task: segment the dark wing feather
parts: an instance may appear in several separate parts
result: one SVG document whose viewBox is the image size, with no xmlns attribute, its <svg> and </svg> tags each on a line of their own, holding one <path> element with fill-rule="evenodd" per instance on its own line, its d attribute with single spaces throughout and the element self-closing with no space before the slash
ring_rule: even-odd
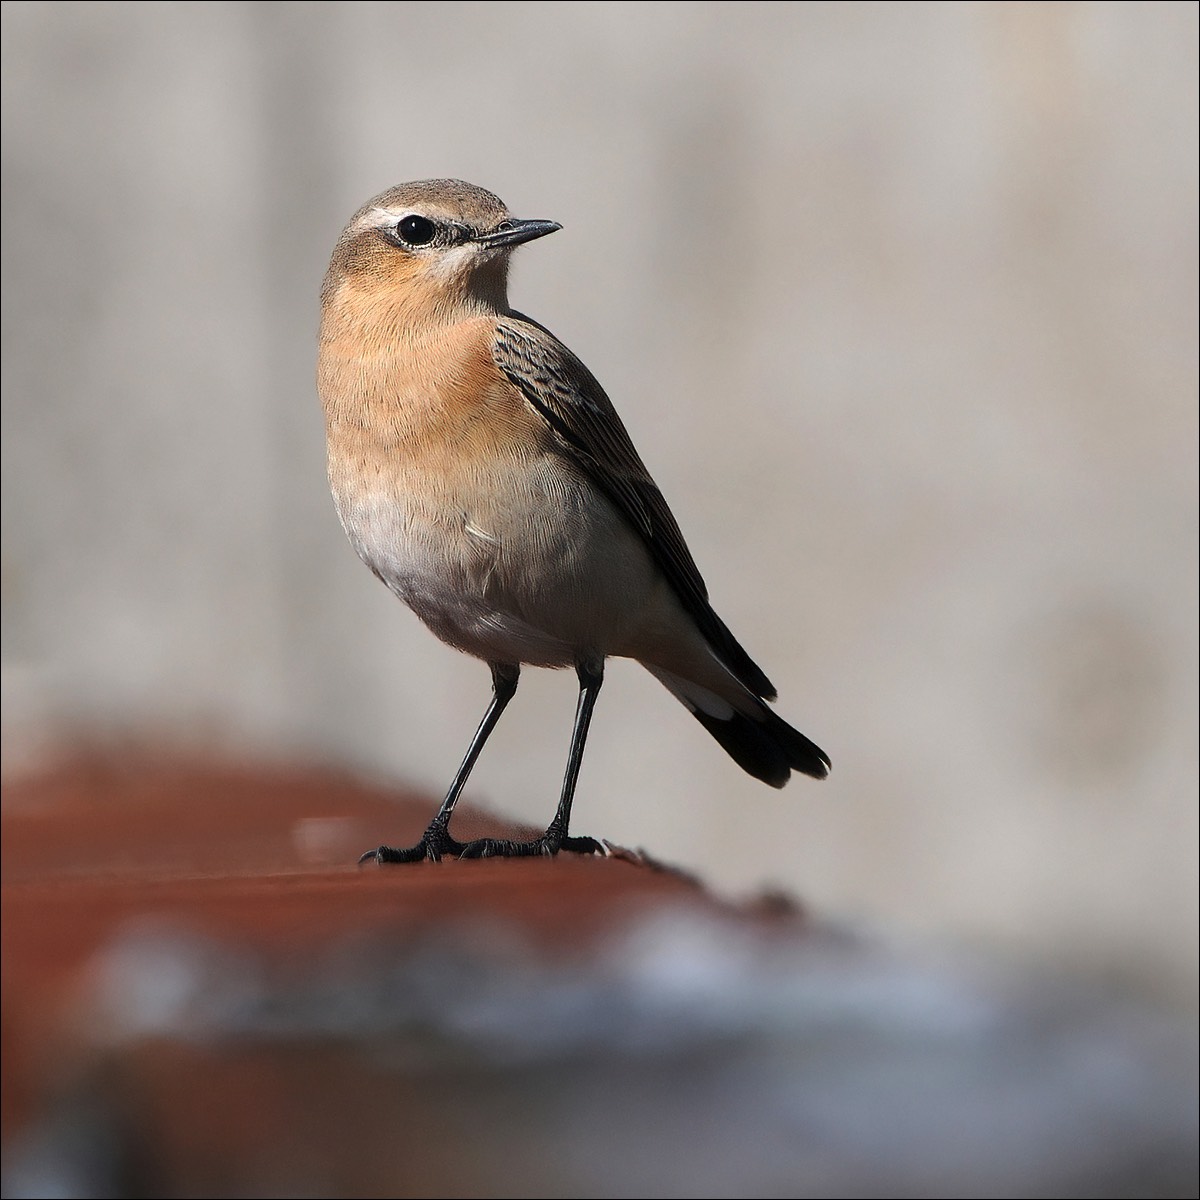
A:
<svg viewBox="0 0 1200 1200">
<path fill-rule="evenodd" d="M 498 323 L 493 353 L 497 365 L 558 436 L 567 451 L 642 537 L 653 557 L 718 657 L 744 685 L 760 697 L 773 700 L 776 694 L 771 682 L 743 649 L 709 604 L 706 586 L 668 506 L 637 453 L 626 430 L 604 390 L 587 368 L 549 332 L 527 319 L 515 315 Z"/>
</svg>

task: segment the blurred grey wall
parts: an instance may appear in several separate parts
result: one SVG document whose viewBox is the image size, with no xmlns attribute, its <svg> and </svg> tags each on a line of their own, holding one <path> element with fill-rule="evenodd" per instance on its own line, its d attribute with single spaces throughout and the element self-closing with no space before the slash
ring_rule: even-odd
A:
<svg viewBox="0 0 1200 1200">
<path fill-rule="evenodd" d="M 353 558 L 328 501 L 313 372 L 316 292 L 334 236 L 359 202 L 398 180 L 453 174 L 495 189 L 519 215 L 558 218 L 566 231 L 518 253 L 513 301 L 555 329 L 604 381 L 687 533 L 719 610 L 780 686 L 780 710 L 832 753 L 833 778 L 775 793 L 744 776 L 651 678 L 629 663 L 611 667 L 576 805 L 578 827 L 698 868 L 731 889 L 776 881 L 823 909 L 913 932 L 1007 945 L 1190 1001 L 1196 990 L 1197 7 L 1192 3 L 807 4 L 8 3 L 3 6 L 3 667 L 6 762 L 15 771 L 68 732 L 147 736 L 344 761 L 442 790 L 487 699 L 487 670 L 438 644 Z M 571 722 L 574 678 L 532 671 L 475 776 L 470 796 L 538 823 L 552 812 Z"/>
</svg>

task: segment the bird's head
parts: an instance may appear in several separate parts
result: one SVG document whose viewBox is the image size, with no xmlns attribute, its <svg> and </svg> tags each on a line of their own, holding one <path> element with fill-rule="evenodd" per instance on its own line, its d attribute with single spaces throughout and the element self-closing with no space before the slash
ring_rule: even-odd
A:
<svg viewBox="0 0 1200 1200">
<path fill-rule="evenodd" d="M 513 219 L 500 199 L 485 189 L 456 180 L 440 179 L 400 184 L 372 199 L 353 216 L 337 241 L 322 291 L 324 304 L 347 287 L 361 300 L 375 294 L 431 311 L 479 306 L 506 307 L 507 262 L 514 247 L 562 228 L 554 221 Z"/>
</svg>

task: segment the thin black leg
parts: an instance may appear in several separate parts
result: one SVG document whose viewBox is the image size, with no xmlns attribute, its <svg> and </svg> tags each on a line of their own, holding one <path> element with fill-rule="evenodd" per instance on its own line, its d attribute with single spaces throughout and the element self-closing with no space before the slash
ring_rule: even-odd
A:
<svg viewBox="0 0 1200 1200">
<path fill-rule="evenodd" d="M 465 756 L 435 817 L 417 844 L 407 849 L 398 849 L 384 845 L 364 853 L 358 862 L 401 863 L 421 861 L 427 858 L 437 862 L 445 854 L 460 855 L 466 847 L 448 834 L 448 824 L 459 797 L 484 746 L 505 708 L 516 692 L 519 679 L 519 666 L 493 663 L 491 667 L 493 683 L 493 696 L 468 748 Z"/>
<path fill-rule="evenodd" d="M 580 689 L 568 760 L 558 807 L 555 815 L 543 836 L 528 843 L 501 839 L 481 839 L 465 844 L 460 854 L 465 858 L 512 856 L 553 855 L 563 850 L 584 854 L 606 853 L 600 843 L 589 837 L 570 837 L 568 833 L 572 804 L 592 714 L 603 680 L 603 659 L 595 663 L 577 665 Z"/>
</svg>

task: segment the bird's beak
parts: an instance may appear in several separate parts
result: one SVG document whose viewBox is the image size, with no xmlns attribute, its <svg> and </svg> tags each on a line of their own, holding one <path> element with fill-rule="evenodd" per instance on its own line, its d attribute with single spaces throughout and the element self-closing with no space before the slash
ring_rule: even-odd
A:
<svg viewBox="0 0 1200 1200">
<path fill-rule="evenodd" d="M 489 248 L 518 245 L 552 233 L 563 228 L 558 222 L 543 220 L 529 220 L 509 219 L 502 222 L 489 232 L 476 235 L 473 240 Z"/>
</svg>

